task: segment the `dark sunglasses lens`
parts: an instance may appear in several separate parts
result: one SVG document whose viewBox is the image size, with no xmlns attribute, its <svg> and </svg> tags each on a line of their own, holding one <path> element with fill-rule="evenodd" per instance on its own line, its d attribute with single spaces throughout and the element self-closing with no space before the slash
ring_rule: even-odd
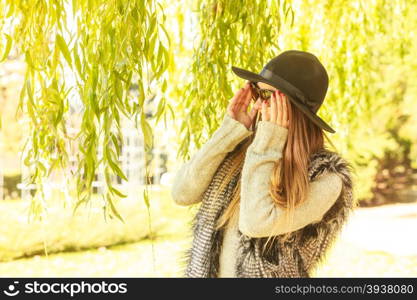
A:
<svg viewBox="0 0 417 300">
<path fill-rule="evenodd" d="M 269 99 L 272 95 L 272 91 L 265 90 L 261 90 L 261 95 L 263 99 Z"/>
</svg>

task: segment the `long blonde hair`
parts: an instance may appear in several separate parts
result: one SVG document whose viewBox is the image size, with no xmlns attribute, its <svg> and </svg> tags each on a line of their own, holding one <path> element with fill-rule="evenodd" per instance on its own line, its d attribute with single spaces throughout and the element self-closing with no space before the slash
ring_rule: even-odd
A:
<svg viewBox="0 0 417 300">
<path fill-rule="evenodd" d="M 296 107 L 288 101 L 289 119 L 289 124 L 287 140 L 284 146 L 282 158 L 277 160 L 270 178 L 270 195 L 276 205 L 282 208 L 286 209 L 287 222 L 293 223 L 294 208 L 306 200 L 309 182 L 308 171 L 309 156 L 319 150 L 325 148 L 324 141 L 324 136 L 334 149 L 335 148 L 329 137 L 325 134 L 323 130 L 311 121 Z M 247 149 L 253 140 L 254 136 L 253 134 L 234 149 L 230 155 L 232 156 L 231 163 L 231 171 L 224 179 L 217 193 L 219 193 L 242 168 Z M 219 229 L 229 223 L 230 219 L 238 214 L 240 201 L 240 186 L 241 182 L 240 176 L 232 195 L 232 198 L 228 206 L 218 220 L 215 229 Z M 267 243 L 274 237 L 271 233 L 263 250 L 265 250 Z M 289 237 L 291 233 L 287 233 L 281 236 L 284 239 Z"/>
</svg>

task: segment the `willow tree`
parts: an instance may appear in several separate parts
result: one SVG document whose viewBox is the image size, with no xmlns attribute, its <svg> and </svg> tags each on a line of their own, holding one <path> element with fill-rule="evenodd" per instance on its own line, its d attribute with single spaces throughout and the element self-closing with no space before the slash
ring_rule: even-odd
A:
<svg viewBox="0 0 417 300">
<path fill-rule="evenodd" d="M 156 119 L 174 111 L 180 121 L 178 155 L 188 158 L 193 146 L 198 148 L 218 126 L 229 100 L 242 81 L 231 72 L 232 64 L 258 72 L 268 60 L 284 50 L 294 48 L 313 52 L 322 60 L 329 72 L 330 82 L 326 104 L 319 112 L 338 132 L 330 137 L 342 153 L 354 163 L 358 172 L 357 197 L 369 196 L 378 161 L 386 150 L 402 147 L 391 133 L 407 115 L 407 108 L 415 103 L 412 93 L 412 80 L 416 78 L 415 38 L 417 25 L 413 13 L 417 7 L 416 1 L 396 0 L 353 1 L 331 0 L 320 1 L 222 0 L 204 0 L 175 2 L 177 6 L 174 13 L 164 11 L 168 3 L 156 0 L 98 0 L 48 1 L 0 0 L 2 28 L 0 55 L 6 57 L 10 48 L 15 47 L 24 57 L 28 67 L 21 97 L 21 107 L 30 117 L 30 150 L 26 160 L 34 169 L 38 185 L 55 166 L 65 166 L 68 159 L 65 145 L 69 138 L 64 121 L 68 116 L 68 95 L 74 92 L 83 104 L 82 127 L 75 139 L 79 142 L 78 203 L 87 202 L 91 194 L 91 185 L 98 166 L 103 165 L 108 179 L 112 173 L 125 178 L 117 162 L 118 150 L 122 139 L 119 124 L 122 114 L 135 120 L 144 135 L 147 147 L 151 146 L 152 130 L 144 115 L 144 100 L 152 93 L 151 86 L 167 95 L 167 99 L 161 98 Z M 116 214 L 111 198 L 125 196 L 107 180 L 107 202 Z M 193 15 L 196 26 L 191 33 L 182 28 L 175 32 L 169 27 L 183 27 L 184 16 Z M 138 85 L 139 96 L 131 100 L 127 91 L 133 82 Z M 70 90 L 64 79 L 69 71 L 76 79 L 75 89 Z M 194 33 L 192 47 L 181 44 L 183 37 Z M 413 125 L 400 134 L 409 141 Z M 190 58 L 189 65 L 176 61 L 180 58 Z M 104 157 L 97 157 L 96 151 L 101 146 Z M 406 72 L 412 76 L 402 76 Z"/>
<path fill-rule="evenodd" d="M 38 185 L 40 192 L 33 199 L 33 211 L 37 213 L 44 208 L 42 195 L 44 181 L 53 170 L 59 167 L 66 168 L 68 164 L 68 141 L 72 139 L 77 141 L 79 151 L 77 173 L 77 206 L 90 200 L 92 192 L 92 185 L 98 166 L 103 165 L 106 180 L 105 209 L 111 216 L 119 216 L 112 199 L 126 196 L 114 186 L 111 180 L 112 174 L 127 179 L 119 166 L 118 159 L 122 137 L 120 122 L 122 114 L 135 120 L 138 127 L 143 132 L 146 151 L 152 147 L 152 129 L 145 117 L 144 106 L 145 98 L 151 94 L 150 85 L 157 84 L 163 92 L 167 84 L 165 75 L 170 63 L 170 39 L 164 25 L 165 17 L 161 3 L 156 0 L 137 0 L 133 1 L 111 0 L 52 0 L 29 1 L 25 0 L 0 0 L 0 23 L 2 35 L 4 60 L 12 46 L 23 56 L 27 67 L 25 79 L 21 92 L 19 108 L 30 117 L 28 148 L 24 163 L 34 171 L 31 181 Z M 69 96 L 72 92 L 82 103 L 82 118 L 80 131 L 74 136 L 69 136 L 66 124 L 69 112 Z M 133 83 L 138 86 L 138 96 L 133 99 L 128 92 Z M 70 86 L 66 80 L 72 76 L 76 84 Z M 102 147 L 102 157 L 97 157 L 97 150 Z"/>
<path fill-rule="evenodd" d="M 185 90 L 186 96 L 181 106 L 188 113 L 182 122 L 180 155 L 188 159 L 192 143 L 198 148 L 217 126 L 228 100 L 243 81 L 231 73 L 231 64 L 259 72 L 267 61 L 284 50 L 298 49 L 315 53 L 325 65 L 330 77 L 326 103 L 318 113 L 331 124 L 337 133 L 329 136 L 338 151 L 355 166 L 355 196 L 360 200 L 371 196 L 379 163 L 386 151 L 407 152 L 408 145 L 414 145 L 409 158 L 417 168 L 417 147 L 415 141 L 417 118 L 409 112 L 417 107 L 415 97 L 417 72 L 415 68 L 417 61 L 416 50 L 417 22 L 413 15 L 417 8 L 417 1 L 395 0 L 355 1 L 332 0 L 316 1 L 312 0 L 292 1 L 290 7 L 286 1 L 203 1 L 198 1 L 199 23 L 199 38 L 195 50 L 191 69 L 192 81 Z"/>
</svg>

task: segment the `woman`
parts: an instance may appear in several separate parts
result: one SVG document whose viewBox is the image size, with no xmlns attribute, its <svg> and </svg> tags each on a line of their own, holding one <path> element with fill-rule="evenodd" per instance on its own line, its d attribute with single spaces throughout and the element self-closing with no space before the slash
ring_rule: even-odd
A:
<svg viewBox="0 0 417 300">
<path fill-rule="evenodd" d="M 259 74 L 233 67 L 235 74 L 249 81 L 231 99 L 221 126 L 194 156 L 179 169 L 172 188 L 173 200 L 180 205 L 201 204 L 192 224 L 193 244 L 184 254 L 185 277 L 308 277 L 325 255 L 326 251 L 337 236 L 353 207 L 351 165 L 338 155 L 325 147 L 323 129 L 330 132 L 336 132 L 316 114 L 324 99 L 328 84 L 327 72 L 317 58 L 311 53 L 293 50 L 282 53 L 267 63 Z M 251 99 L 257 100 L 248 113 Z"/>
</svg>

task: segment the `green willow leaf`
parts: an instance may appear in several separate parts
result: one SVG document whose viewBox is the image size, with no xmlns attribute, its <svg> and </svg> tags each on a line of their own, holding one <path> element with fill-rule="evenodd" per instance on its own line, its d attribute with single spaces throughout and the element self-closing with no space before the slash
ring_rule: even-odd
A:
<svg viewBox="0 0 417 300">
<path fill-rule="evenodd" d="M 106 196 L 107 203 L 109 203 L 111 210 L 111 211 L 121 222 L 125 224 L 125 222 L 124 220 L 117 210 L 113 202 L 113 201 L 112 197 L 108 194 Z"/>
<path fill-rule="evenodd" d="M 111 168 L 118 176 L 126 181 L 128 181 L 128 179 L 120 168 L 113 160 L 110 156 L 109 156 L 107 160 Z M 108 151 L 112 151 L 111 149 Z"/>
<path fill-rule="evenodd" d="M 128 196 L 124 194 L 117 189 L 113 187 L 111 187 L 110 190 L 112 193 L 122 198 L 126 198 Z"/>
<path fill-rule="evenodd" d="M 72 61 L 71 57 L 70 52 L 67 45 L 65 41 L 61 35 L 57 34 L 56 37 L 56 41 L 61 51 L 61 52 L 65 58 L 67 62 L 70 66 L 72 65 Z"/>
<path fill-rule="evenodd" d="M 141 117 L 141 127 L 144 139 L 145 148 L 147 149 L 151 149 L 153 146 L 153 138 L 152 129 L 148 122 L 146 120 L 144 114 L 142 110 Z"/>
<path fill-rule="evenodd" d="M 12 39 L 10 35 L 6 34 L 5 35 L 7 40 L 5 50 L 3 55 L 1 59 L 0 58 L 0 62 L 4 61 L 8 56 L 10 52 L 12 45 Z"/>
<path fill-rule="evenodd" d="M 157 122 L 158 122 L 160 118 L 165 111 L 165 98 L 161 98 L 158 104 L 157 110 L 155 115 L 156 121 Z"/>
<path fill-rule="evenodd" d="M 74 47 L 73 50 L 74 62 L 78 73 L 80 77 L 84 80 L 84 74 L 82 70 L 80 58 L 78 54 L 78 51 L 76 47 Z"/>
<path fill-rule="evenodd" d="M 77 210 L 81 205 L 86 203 L 88 199 L 86 198 L 88 197 L 84 197 L 83 199 L 77 201 L 76 204 L 73 209 L 73 216 L 75 216 Z"/>
<path fill-rule="evenodd" d="M 143 191 L 143 197 L 145 204 L 147 207 L 148 208 L 150 207 L 149 196 L 148 192 L 145 188 Z"/>
</svg>

